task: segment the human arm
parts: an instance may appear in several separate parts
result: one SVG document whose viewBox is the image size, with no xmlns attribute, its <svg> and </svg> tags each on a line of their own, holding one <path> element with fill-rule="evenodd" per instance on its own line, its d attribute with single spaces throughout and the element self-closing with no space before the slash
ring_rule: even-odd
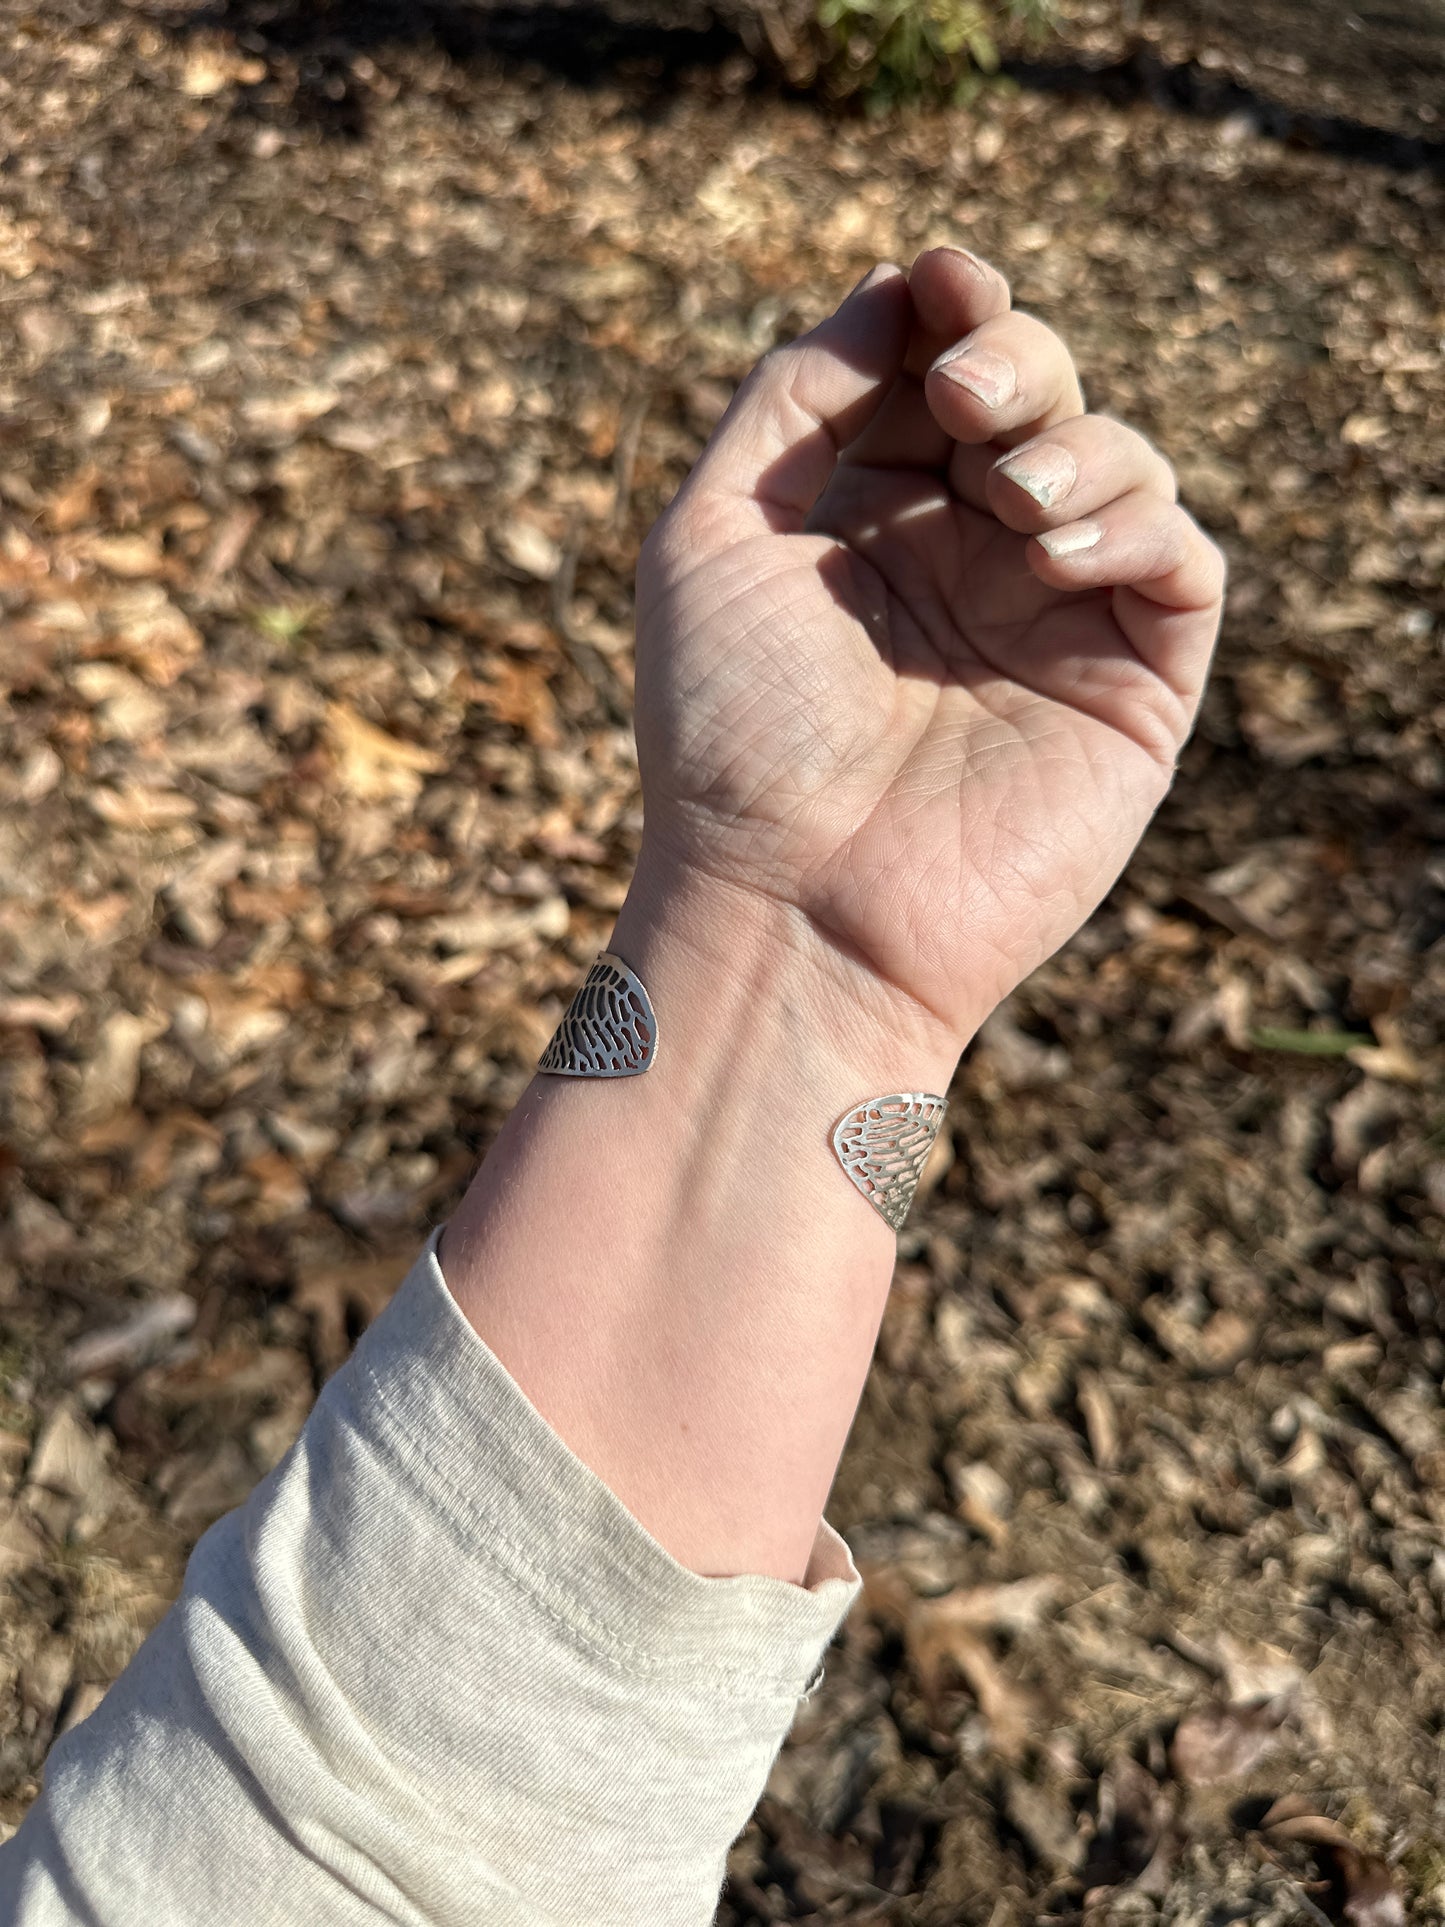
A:
<svg viewBox="0 0 1445 1927">
<path fill-rule="evenodd" d="M 650 986 L 665 1042 L 647 1075 L 615 1083 L 534 1082 L 448 1231 L 442 1262 L 459 1303 L 561 1433 L 679 1558 L 701 1571 L 800 1576 L 865 1375 L 893 1268 L 893 1238 L 838 1171 L 828 1135 L 850 1105 L 886 1091 L 946 1091 L 959 1053 L 990 1010 L 1083 921 L 1113 881 L 1167 787 L 1197 702 L 1219 618 L 1223 561 L 1176 502 L 1172 470 L 1141 438 L 1107 417 L 1085 416 L 1073 363 L 1056 335 L 1011 307 L 1003 277 L 967 255 L 936 249 L 911 272 L 880 268 L 816 332 L 767 358 L 743 388 L 691 478 L 650 537 L 639 576 L 638 731 L 646 815 L 641 862 L 611 946 Z M 544 1300 L 531 1287 L 530 1260 L 543 1223 L 552 1262 Z"/>
<path fill-rule="evenodd" d="M 842 1110 L 883 1090 L 945 1089 L 959 1050 L 989 1007 L 1075 927 L 1114 877 L 1166 785 L 1201 682 L 1218 613 L 1218 557 L 1175 508 L 1165 465 L 1124 430 L 1084 418 L 1068 357 L 1037 323 L 1011 316 L 1000 277 L 948 253 L 873 281 L 814 336 L 772 358 L 750 382 L 644 555 L 639 594 L 639 737 L 647 814 L 642 862 L 611 944 L 648 983 L 661 1029 L 657 1064 L 630 1081 L 533 1083 L 447 1231 L 441 1275 L 428 1260 L 326 1393 L 291 1456 L 196 1552 L 179 1606 L 92 1718 L 56 1751 L 38 1809 L 0 1859 L 0 1891 L 23 1919 L 175 1924 L 215 1917 L 352 1921 L 697 1922 L 852 1580 L 846 1557 L 818 1523 L 888 1290 L 894 1241 L 833 1160 L 828 1135 Z M 1045 508 L 993 466 L 1004 447 L 1040 434 L 1075 460 L 1075 492 Z M 962 336 L 1000 398 L 992 409 L 931 364 Z M 1079 507 L 1101 539 L 1055 557 L 1029 538 Z"/>
</svg>

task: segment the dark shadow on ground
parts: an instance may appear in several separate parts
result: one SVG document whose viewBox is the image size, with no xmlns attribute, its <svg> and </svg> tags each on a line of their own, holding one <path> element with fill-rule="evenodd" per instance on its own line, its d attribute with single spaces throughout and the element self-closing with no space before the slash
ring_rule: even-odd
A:
<svg viewBox="0 0 1445 1927">
<path fill-rule="evenodd" d="M 490 4 L 490 0 L 438 0 L 420 6 L 403 0 L 359 0 L 343 5 L 324 0 L 220 0 L 161 25 L 183 37 L 220 34 L 233 37 L 246 51 L 268 62 L 268 79 L 239 91 L 237 112 L 262 119 L 276 117 L 278 80 L 286 80 L 285 107 L 290 116 L 332 137 L 357 138 L 366 132 L 370 89 L 355 67 L 359 55 L 382 64 L 389 49 L 431 50 L 462 67 L 531 68 L 577 86 L 621 85 L 639 107 L 666 102 L 681 85 L 703 86 L 725 69 L 724 82 L 732 89 L 753 81 L 752 69 L 735 36 L 712 20 L 705 8 L 654 0 L 556 0 L 555 4 Z"/>
<path fill-rule="evenodd" d="M 337 138 L 357 138 L 366 131 L 369 90 L 356 74 L 356 57 L 381 58 L 389 48 L 429 48 L 463 67 L 489 63 L 536 69 L 578 86 L 621 85 L 639 108 L 662 106 L 682 86 L 768 87 L 733 32 L 715 22 L 704 0 L 551 0 L 546 4 L 492 4 L 492 0 L 436 0 L 423 5 L 387 0 L 218 0 L 163 24 L 179 35 L 229 34 L 254 55 L 289 68 L 285 113 Z M 1403 134 L 1359 120 L 1292 107 L 1193 62 L 1171 66 L 1143 47 L 1122 60 L 1103 66 L 1068 57 L 1009 60 L 1003 74 L 1018 86 L 1150 104 L 1201 119 L 1235 119 L 1267 136 L 1317 151 L 1396 169 L 1445 174 L 1445 140 Z M 237 112 L 265 117 L 276 111 L 274 76 L 239 93 Z M 834 103 L 833 113 L 862 111 Z"/>
<path fill-rule="evenodd" d="M 1170 66 L 1148 50 L 1139 50 L 1123 61 L 1099 67 L 1079 60 L 1016 60 L 1005 63 L 1004 73 L 1019 85 L 1044 91 L 1088 95 L 1120 104 L 1143 100 L 1164 110 L 1206 120 L 1236 120 L 1242 132 L 1254 131 L 1288 144 L 1402 171 L 1445 174 L 1445 141 L 1408 135 L 1337 115 L 1307 112 L 1287 106 L 1222 74 L 1210 72 L 1193 62 Z"/>
</svg>

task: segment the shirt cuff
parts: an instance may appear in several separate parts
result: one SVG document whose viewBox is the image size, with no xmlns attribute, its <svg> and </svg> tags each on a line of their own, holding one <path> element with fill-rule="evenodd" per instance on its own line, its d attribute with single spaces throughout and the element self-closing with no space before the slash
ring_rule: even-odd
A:
<svg viewBox="0 0 1445 1927">
<path fill-rule="evenodd" d="M 350 1367 L 405 1454 L 413 1477 L 460 1532 L 484 1543 L 488 1558 L 564 1619 L 577 1642 L 635 1675 L 708 1674 L 716 1687 L 756 1699 L 762 1691 L 795 1701 L 816 1674 L 820 1655 L 859 1592 L 860 1580 L 846 1544 L 825 1521 L 820 1524 L 802 1584 L 756 1575 L 705 1578 L 680 1564 L 555 1432 L 459 1309 L 438 1263 L 439 1227 L 391 1302 L 360 1340 Z"/>
</svg>

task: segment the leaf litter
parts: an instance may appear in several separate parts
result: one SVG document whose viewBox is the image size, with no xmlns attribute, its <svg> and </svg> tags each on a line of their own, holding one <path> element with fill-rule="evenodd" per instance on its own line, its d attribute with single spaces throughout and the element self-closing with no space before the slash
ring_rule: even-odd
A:
<svg viewBox="0 0 1445 1927">
<path fill-rule="evenodd" d="M 1438 172 L 1271 136 L 1264 110 L 1182 116 L 1137 92 L 997 92 L 970 109 L 877 123 L 774 94 L 682 20 L 625 27 L 584 85 L 478 28 L 431 40 L 390 26 L 361 49 L 240 5 L 196 28 L 183 7 L 120 12 L 69 0 L 4 24 L 7 132 L 27 163 L 0 179 L 0 1576 L 0 1823 L 24 1813 L 54 1734 L 90 1709 L 175 1592 L 189 1545 L 274 1462 L 503 1119 L 620 902 L 642 827 L 630 730 L 631 575 L 640 541 L 754 357 L 818 317 L 870 265 L 941 240 L 990 254 L 1078 352 L 1089 396 L 1157 439 L 1232 565 L 1219 663 L 1177 787 L 1107 904 L 990 1024 L 961 1070 L 832 1508 L 870 1580 L 734 1857 L 723 1927 L 775 1921 L 1445 1920 L 1442 1242 L 1445 1238 L 1445 494 Z M 1298 100 L 1310 77 L 1212 43 L 1174 7 L 1147 23 L 1152 42 Z M 1081 44 L 1111 59 L 1118 25 L 1098 11 Z"/>
</svg>

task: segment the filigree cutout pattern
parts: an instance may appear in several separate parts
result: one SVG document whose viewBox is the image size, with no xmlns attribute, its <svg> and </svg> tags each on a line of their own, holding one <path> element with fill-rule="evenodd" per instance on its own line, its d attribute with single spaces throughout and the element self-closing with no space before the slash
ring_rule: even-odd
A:
<svg viewBox="0 0 1445 1927">
<path fill-rule="evenodd" d="M 835 1128 L 833 1147 L 848 1177 L 896 1232 L 906 1218 L 925 1162 L 947 1111 L 945 1097 L 922 1093 L 893 1093 L 869 1100 L 849 1111 Z"/>
<path fill-rule="evenodd" d="M 616 955 L 602 952 L 590 969 L 538 1064 L 541 1073 L 581 1077 L 616 1077 L 636 1075 L 646 1070 L 656 1057 L 657 1025 L 648 994 L 640 979 Z"/>
</svg>

